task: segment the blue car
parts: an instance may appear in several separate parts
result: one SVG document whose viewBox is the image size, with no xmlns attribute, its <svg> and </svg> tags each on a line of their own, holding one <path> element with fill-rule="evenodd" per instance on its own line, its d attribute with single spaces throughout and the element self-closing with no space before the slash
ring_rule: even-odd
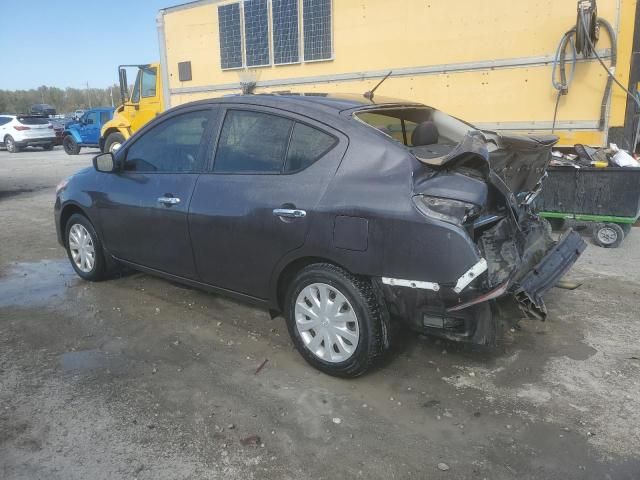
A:
<svg viewBox="0 0 640 480">
<path fill-rule="evenodd" d="M 104 107 L 87 110 L 83 115 L 78 122 L 74 122 L 67 125 L 64 132 L 63 145 L 65 152 L 70 155 L 77 155 L 80 151 L 82 147 L 90 147 L 99 148 L 99 142 L 101 127 L 112 118 L 114 110 L 112 107 Z"/>
</svg>

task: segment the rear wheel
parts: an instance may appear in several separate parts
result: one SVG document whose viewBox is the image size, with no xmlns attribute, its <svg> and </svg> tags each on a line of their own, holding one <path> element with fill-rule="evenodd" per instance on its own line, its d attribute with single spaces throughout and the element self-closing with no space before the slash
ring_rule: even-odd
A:
<svg viewBox="0 0 640 480">
<path fill-rule="evenodd" d="M 125 140 L 124 136 L 120 132 L 115 132 L 108 135 L 104 147 L 104 151 L 105 153 L 109 152 L 113 152 L 117 151 Z"/>
<path fill-rule="evenodd" d="M 599 246 L 606 248 L 615 248 L 619 247 L 623 240 L 625 235 L 624 231 L 618 224 L 612 223 L 607 223 L 603 224 L 596 224 L 593 229 L 593 238 L 595 243 Z"/>
<path fill-rule="evenodd" d="M 65 151 L 68 155 L 77 155 L 80 151 L 81 148 L 75 140 L 71 135 L 68 135 L 64 137 L 63 143 L 63 147 Z"/>
<path fill-rule="evenodd" d="M 9 135 L 7 135 L 4 140 L 5 146 L 7 151 L 11 153 L 16 153 L 20 151 L 20 147 L 17 146 L 14 139 Z"/>
<path fill-rule="evenodd" d="M 74 214 L 69 219 L 65 227 L 67 253 L 72 266 L 78 275 L 85 280 L 94 281 L 100 281 L 106 277 L 106 264 L 100 239 L 90 221 L 84 216 L 80 214 Z"/>
<path fill-rule="evenodd" d="M 355 377 L 364 373 L 375 364 L 385 350 L 383 315 L 382 308 L 375 295 L 370 281 L 355 276 L 336 266 L 329 264 L 313 264 L 304 269 L 293 279 L 287 295 L 285 314 L 290 335 L 295 346 L 306 361 L 314 367 L 330 375 L 342 377 Z"/>
</svg>

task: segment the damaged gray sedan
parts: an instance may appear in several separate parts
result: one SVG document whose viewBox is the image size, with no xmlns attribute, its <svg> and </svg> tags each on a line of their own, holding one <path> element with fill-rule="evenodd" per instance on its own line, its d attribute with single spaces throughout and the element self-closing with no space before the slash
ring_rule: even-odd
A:
<svg viewBox="0 0 640 480">
<path fill-rule="evenodd" d="M 174 108 L 152 121 L 115 152 L 94 158 L 94 169 L 83 170 L 58 186 L 55 210 L 58 237 L 78 275 L 88 280 L 103 280 L 118 263 L 217 293 L 230 295 L 284 315 L 294 344 L 308 363 L 329 374 L 348 377 L 365 373 L 388 347 L 391 322 L 402 321 L 416 331 L 472 344 L 493 345 L 498 337 L 497 302 L 517 305 L 525 314 L 543 319 L 547 312 L 542 297 L 574 263 L 586 246 L 579 234 L 569 231 L 557 242 L 551 238 L 547 224 L 536 215 L 531 206 L 542 185 L 555 137 L 512 137 L 481 130 L 427 106 L 404 101 L 314 94 L 310 95 L 248 95 L 201 101 Z"/>
</svg>

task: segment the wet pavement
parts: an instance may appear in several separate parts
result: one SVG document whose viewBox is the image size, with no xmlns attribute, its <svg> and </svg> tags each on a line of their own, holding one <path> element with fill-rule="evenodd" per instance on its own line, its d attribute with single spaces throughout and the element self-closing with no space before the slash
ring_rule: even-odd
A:
<svg viewBox="0 0 640 480">
<path fill-rule="evenodd" d="M 68 157 L 58 148 L 53 152 L 28 151 L 15 156 L 0 150 L 0 192 L 15 192 L 0 196 L 0 479 L 51 479 L 306 478 L 599 479 L 640 479 L 640 326 L 637 303 L 640 296 L 640 231 L 634 231 L 618 251 L 590 246 L 568 277 L 583 284 L 576 291 L 554 289 L 546 296 L 550 314 L 547 322 L 522 321 L 519 328 L 507 332 L 503 345 L 495 352 L 477 353 L 446 342 L 404 333 L 382 367 L 357 380 L 337 380 L 310 369 L 293 349 L 282 318 L 270 319 L 267 313 L 237 302 L 138 273 L 96 284 L 77 279 L 56 239 L 52 216 L 54 186 L 60 179 L 90 163 L 91 154 Z"/>
</svg>

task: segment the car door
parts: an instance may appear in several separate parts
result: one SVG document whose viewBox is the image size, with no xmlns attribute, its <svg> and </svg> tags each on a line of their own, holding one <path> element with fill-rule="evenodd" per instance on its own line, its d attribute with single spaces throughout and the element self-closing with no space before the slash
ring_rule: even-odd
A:
<svg viewBox="0 0 640 480">
<path fill-rule="evenodd" d="M 212 285 L 259 298 L 266 298 L 271 272 L 284 255 L 302 246 L 310 224 L 316 215 L 315 208 L 337 168 L 346 148 L 346 137 L 327 127 L 318 125 L 308 118 L 267 108 L 242 109 L 228 108 L 225 113 L 216 148 L 212 148 L 213 165 L 210 172 L 200 176 L 196 185 L 190 208 L 189 220 L 195 258 L 199 274 L 203 281 Z"/>
<path fill-rule="evenodd" d="M 100 130 L 99 123 L 99 112 L 95 111 L 89 111 L 84 117 L 84 122 L 80 131 L 80 135 L 83 143 L 89 145 L 97 144 Z"/>
<path fill-rule="evenodd" d="M 127 148 L 118 154 L 116 160 L 124 166 L 117 174 L 105 174 L 104 194 L 98 203 L 105 246 L 116 257 L 150 268 L 188 278 L 196 278 L 187 220 L 188 208 L 194 186 L 203 166 L 205 140 L 210 129 L 211 109 L 199 109 L 183 110 L 148 126 L 135 137 Z"/>
<path fill-rule="evenodd" d="M 158 85 L 159 81 L 156 67 L 141 67 L 137 76 L 131 101 L 134 107 L 133 111 L 131 111 L 131 130 L 136 131 L 156 116 L 160 110 L 160 99 Z"/>
</svg>

